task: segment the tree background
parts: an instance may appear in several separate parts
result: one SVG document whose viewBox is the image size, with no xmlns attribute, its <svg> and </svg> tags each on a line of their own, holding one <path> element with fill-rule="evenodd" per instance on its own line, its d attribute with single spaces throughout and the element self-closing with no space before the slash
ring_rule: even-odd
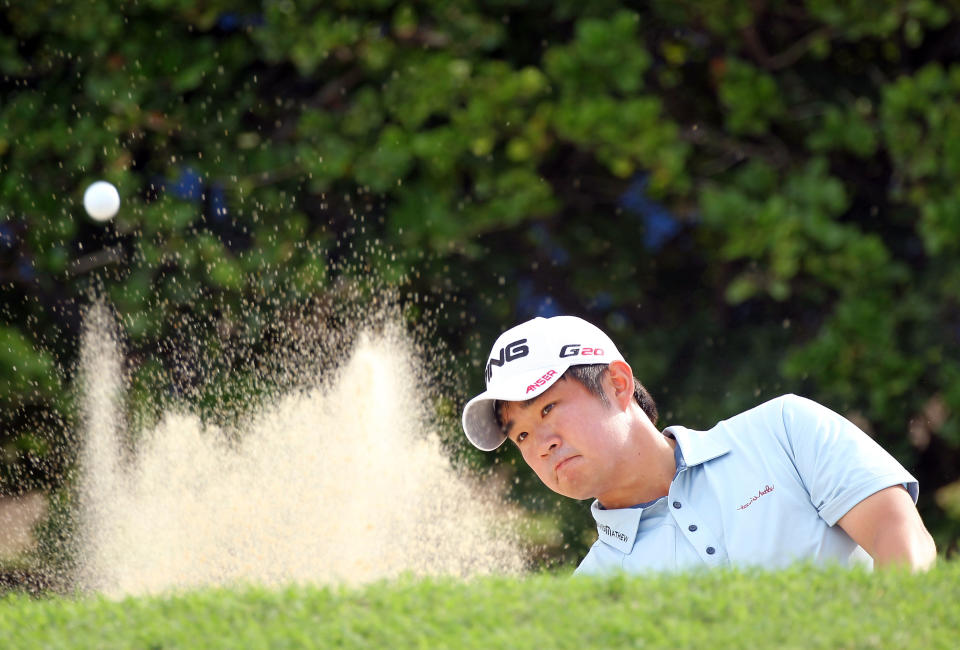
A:
<svg viewBox="0 0 960 650">
<path fill-rule="evenodd" d="M 0 493 L 63 489 L 76 458 L 74 376 L 82 308 L 95 290 L 107 295 L 126 331 L 133 403 L 150 404 L 164 396 L 218 404 L 242 394 L 250 360 L 231 357 L 231 340 L 255 340 L 262 355 L 277 343 L 271 324 L 292 317 L 291 305 L 336 300 L 344 275 L 373 275 L 396 289 L 411 327 L 426 327 L 456 363 L 458 386 L 436 403 L 449 453 L 472 468 L 490 468 L 535 519 L 551 522 L 540 541 L 543 561 L 574 563 L 595 537 L 586 503 L 564 501 L 545 491 L 509 447 L 484 456 L 466 444 L 455 418 L 464 399 L 482 389 L 482 365 L 498 332 L 533 315 L 578 314 L 606 328 L 659 403 L 662 423 L 702 428 L 785 391 L 805 394 L 850 417 L 897 457 L 922 483 L 919 507 L 941 550 L 954 551 L 960 531 L 960 196 L 960 3 L 942 2 L 705 0 L 694 2 L 316 1 L 39 0 L 4 4 L 0 17 Z M 87 184 L 101 178 L 114 182 L 122 195 L 121 213 L 107 226 L 86 219 L 80 201 Z M 208 366 L 200 379 L 183 364 L 187 347 Z"/>
</svg>

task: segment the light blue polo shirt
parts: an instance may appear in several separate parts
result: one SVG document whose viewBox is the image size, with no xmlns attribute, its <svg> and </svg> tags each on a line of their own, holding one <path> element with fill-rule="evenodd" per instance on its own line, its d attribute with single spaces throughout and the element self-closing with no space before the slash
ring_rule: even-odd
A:
<svg viewBox="0 0 960 650">
<path fill-rule="evenodd" d="M 918 481 L 867 435 L 840 415 L 810 400 L 786 394 L 722 422 L 704 433 L 673 425 L 662 432 L 676 439 L 680 449 L 678 469 L 667 496 L 640 507 L 606 510 L 595 500 L 590 509 L 597 523 L 599 538 L 574 573 L 589 574 L 611 571 L 673 571 L 726 566 L 777 568 L 799 561 L 823 564 L 872 566 L 872 558 L 835 523 L 856 504 L 881 489 L 902 483 L 916 503 Z"/>
</svg>

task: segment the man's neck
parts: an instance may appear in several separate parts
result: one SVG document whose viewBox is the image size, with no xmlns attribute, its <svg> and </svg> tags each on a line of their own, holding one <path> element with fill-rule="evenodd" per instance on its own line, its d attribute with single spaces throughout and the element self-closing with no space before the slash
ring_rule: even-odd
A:
<svg viewBox="0 0 960 650">
<path fill-rule="evenodd" d="M 624 480 L 620 486 L 597 497 L 603 507 L 607 509 L 627 508 L 639 504 L 654 501 L 667 495 L 677 470 L 675 448 L 678 443 L 675 439 L 657 432 L 647 438 L 649 445 L 644 445 L 633 454 L 624 468 Z"/>
</svg>

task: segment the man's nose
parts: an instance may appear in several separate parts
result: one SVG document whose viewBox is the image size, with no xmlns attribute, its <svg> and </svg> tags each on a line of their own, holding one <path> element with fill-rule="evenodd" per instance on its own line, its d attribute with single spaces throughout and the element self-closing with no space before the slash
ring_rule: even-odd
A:
<svg viewBox="0 0 960 650">
<path fill-rule="evenodd" d="M 539 446 L 541 455 L 545 456 L 549 455 L 552 451 L 560 446 L 561 442 L 560 436 L 551 429 L 548 429 L 540 432 Z"/>
</svg>

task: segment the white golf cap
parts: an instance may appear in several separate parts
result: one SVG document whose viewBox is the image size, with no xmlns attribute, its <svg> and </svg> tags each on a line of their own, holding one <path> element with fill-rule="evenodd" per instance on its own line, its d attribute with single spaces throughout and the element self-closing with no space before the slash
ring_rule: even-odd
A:
<svg viewBox="0 0 960 650">
<path fill-rule="evenodd" d="M 462 424 L 467 437 L 475 447 L 489 452 L 500 446 L 506 438 L 496 420 L 494 406 L 496 401 L 524 401 L 535 397 L 548 389 L 570 367 L 576 365 L 607 364 L 615 360 L 624 360 L 611 339 L 597 327 L 580 318 L 571 316 L 558 316 L 550 318 L 538 317 L 505 331 L 494 344 L 485 367 L 486 390 L 469 401 L 463 409 Z"/>
</svg>

